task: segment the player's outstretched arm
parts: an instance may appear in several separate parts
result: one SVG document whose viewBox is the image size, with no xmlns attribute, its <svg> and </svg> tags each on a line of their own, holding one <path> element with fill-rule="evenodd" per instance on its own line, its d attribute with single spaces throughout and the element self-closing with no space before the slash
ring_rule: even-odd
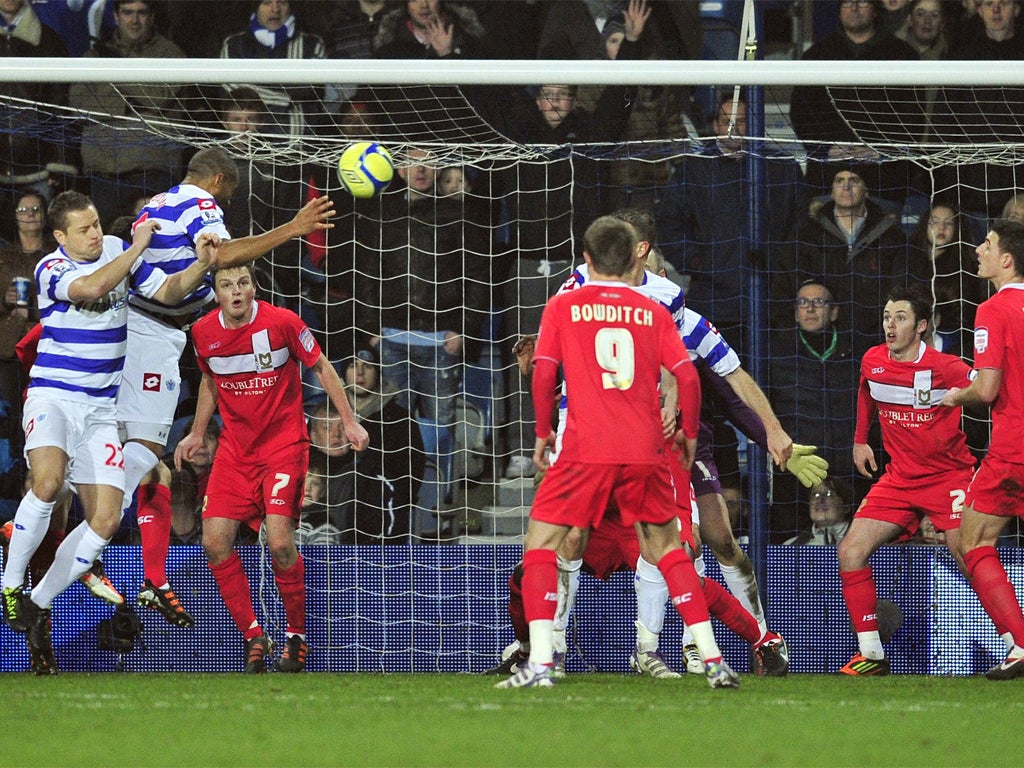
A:
<svg viewBox="0 0 1024 768">
<path fill-rule="evenodd" d="M 232 239 L 222 243 L 217 256 L 218 265 L 223 268 L 234 266 L 254 260 L 292 239 L 306 235 L 314 231 L 326 230 L 334 227 L 330 220 L 335 214 L 334 204 L 326 195 L 307 202 L 291 221 L 264 233 L 237 239 Z"/>
<path fill-rule="evenodd" d="M 342 421 L 346 437 L 356 451 L 363 451 L 369 446 L 369 436 L 365 428 L 358 422 L 350 404 L 343 385 L 337 372 L 324 355 L 321 353 L 320 357 L 314 365 L 312 369 L 323 387 L 329 399 L 334 406 Z"/>
<path fill-rule="evenodd" d="M 186 269 L 168 276 L 168 278 L 158 290 L 155 295 L 156 299 L 166 304 L 175 304 L 191 293 L 205 278 L 210 269 L 216 265 L 218 251 L 222 241 L 218 235 L 211 233 L 202 233 L 196 241 L 196 250 L 197 258 Z"/>
<path fill-rule="evenodd" d="M 778 467 L 784 467 L 791 456 L 793 440 L 783 429 L 768 400 L 759 386 L 741 366 L 725 377 L 736 393 L 761 419 L 767 432 L 768 450 Z"/>
<path fill-rule="evenodd" d="M 197 451 L 204 446 L 207 427 L 216 407 L 217 397 L 217 391 L 215 383 L 209 374 L 203 373 L 198 391 L 197 404 L 191 431 L 180 440 L 174 451 L 174 460 L 175 466 L 180 472 L 183 462 L 191 460 Z"/>
<path fill-rule="evenodd" d="M 133 237 L 133 243 L 116 258 L 89 274 L 74 279 L 68 288 L 68 296 L 71 301 L 92 301 L 102 298 L 127 278 L 136 262 L 150 242 L 153 232 L 160 229 L 160 224 L 153 220 L 147 220 L 136 226 Z"/>
</svg>

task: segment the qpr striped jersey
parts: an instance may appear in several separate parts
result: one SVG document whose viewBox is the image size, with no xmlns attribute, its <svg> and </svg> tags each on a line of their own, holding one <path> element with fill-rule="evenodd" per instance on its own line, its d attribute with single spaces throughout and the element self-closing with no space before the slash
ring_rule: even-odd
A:
<svg viewBox="0 0 1024 768">
<path fill-rule="evenodd" d="M 320 359 L 321 349 L 312 333 L 294 312 L 255 299 L 251 323 L 239 328 L 225 328 L 220 311 L 209 312 L 191 327 L 199 368 L 212 378 L 217 389 L 217 404 L 225 426 L 219 450 L 228 449 L 232 455 L 254 461 L 265 459 L 308 442 L 302 399 L 301 377 L 298 362 L 310 368 Z"/>
<path fill-rule="evenodd" d="M 966 444 L 966 438 L 961 428 L 961 408 L 940 407 L 939 402 L 951 387 L 967 387 L 970 382 L 970 368 L 960 358 L 941 352 L 921 342 L 918 357 L 912 361 L 892 360 L 884 343 L 869 349 L 862 358 L 855 438 L 856 443 L 867 443 L 870 424 L 877 411 L 883 443 L 891 459 L 886 471 L 910 479 L 922 479 L 943 472 L 974 467 L 975 461 Z"/>
<path fill-rule="evenodd" d="M 117 258 L 129 246 L 117 237 L 104 236 L 101 256 L 94 262 L 73 261 L 61 248 L 40 260 L 35 271 L 42 333 L 38 345 L 38 355 L 30 371 L 29 394 L 44 394 L 57 398 L 96 405 L 108 404 L 113 406 L 121 380 L 127 340 L 127 300 L 129 287 L 143 296 L 151 297 L 166 281 L 167 275 L 140 259 L 136 261 L 128 280 L 123 281 L 103 298 L 92 302 L 71 302 L 68 297 L 69 286 L 76 280 L 92 273 Z"/>
<path fill-rule="evenodd" d="M 196 259 L 196 241 L 201 233 L 213 233 L 224 239 L 231 239 L 224 222 L 223 211 L 211 195 L 200 187 L 190 184 L 180 184 L 163 193 L 154 196 L 142 210 L 135 224 L 150 219 L 160 221 L 161 229 L 153 233 L 152 240 L 142 256 L 149 264 L 157 266 L 167 274 L 174 274 L 188 268 Z M 174 306 L 169 306 L 133 292 L 130 301 L 132 305 L 152 314 L 186 318 L 199 313 L 206 305 L 214 300 L 212 285 L 207 277 L 196 289 Z"/>
</svg>

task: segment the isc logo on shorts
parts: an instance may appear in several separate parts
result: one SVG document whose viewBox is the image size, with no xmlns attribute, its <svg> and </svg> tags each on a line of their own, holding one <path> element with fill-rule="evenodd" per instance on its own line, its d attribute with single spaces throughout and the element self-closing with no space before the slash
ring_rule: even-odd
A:
<svg viewBox="0 0 1024 768">
<path fill-rule="evenodd" d="M 143 391 L 160 391 L 161 387 L 161 375 L 157 373 L 144 373 L 142 384 Z"/>
</svg>

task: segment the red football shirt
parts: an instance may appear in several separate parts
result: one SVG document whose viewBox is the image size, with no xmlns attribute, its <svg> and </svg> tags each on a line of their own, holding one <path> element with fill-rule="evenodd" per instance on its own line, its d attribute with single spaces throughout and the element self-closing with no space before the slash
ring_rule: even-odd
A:
<svg viewBox="0 0 1024 768">
<path fill-rule="evenodd" d="M 884 446 L 891 459 L 886 471 L 910 479 L 926 478 L 942 472 L 973 467 L 975 463 L 960 425 L 962 409 L 937 405 L 950 387 L 968 387 L 970 368 L 960 359 L 922 344 L 923 352 L 916 361 L 903 362 L 892 360 L 885 344 L 868 349 L 862 360 L 855 442 L 866 443 L 872 416 L 878 414 Z"/>
<path fill-rule="evenodd" d="M 1024 450 L 1021 445 L 1024 434 L 1024 284 L 1008 284 L 978 307 L 975 322 L 975 369 L 989 368 L 1002 370 L 1000 390 L 992 409 L 992 429 L 988 453 L 1010 463 L 1024 464 Z"/>
<path fill-rule="evenodd" d="M 566 425 L 558 455 L 559 460 L 605 464 L 652 464 L 664 461 L 659 392 L 661 366 L 678 375 L 679 366 L 687 366 L 696 375 L 670 314 L 665 308 L 621 283 L 592 282 L 572 292 L 554 296 L 545 307 L 533 362 L 547 360 L 561 366 L 569 393 Z M 539 391 L 537 384 L 544 379 L 534 374 L 536 413 L 548 413 L 536 399 L 551 398 L 550 393 Z M 699 398 L 699 385 L 680 389 Z M 545 437 L 551 430 L 545 421 L 540 427 Z"/>
<path fill-rule="evenodd" d="M 218 392 L 218 407 L 224 426 L 221 441 L 231 447 L 235 456 L 252 456 L 254 461 L 307 442 L 308 437 L 302 403 L 301 377 L 298 362 L 310 367 L 320 358 L 321 350 L 311 332 L 295 313 L 262 301 L 255 301 L 253 321 L 241 328 L 230 329 L 223 327 L 220 311 L 210 312 L 191 327 L 199 368 L 214 379 Z"/>
</svg>

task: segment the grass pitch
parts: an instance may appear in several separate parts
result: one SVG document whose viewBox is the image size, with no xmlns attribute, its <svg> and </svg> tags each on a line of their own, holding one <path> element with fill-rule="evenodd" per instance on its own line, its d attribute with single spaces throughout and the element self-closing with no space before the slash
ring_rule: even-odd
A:
<svg viewBox="0 0 1024 768">
<path fill-rule="evenodd" d="M 701 677 L 656 681 L 642 677 L 601 674 L 573 675 L 552 689 L 494 690 L 496 678 L 468 675 L 305 674 L 301 675 L 98 674 L 66 673 L 52 679 L 11 673 L 2 675 L 4 735 L 0 752 L 4 766 L 560 766 L 884 766 L 1004 766 L 1022 763 L 1017 728 L 1024 710 L 1024 682 L 991 683 L 981 678 L 892 677 L 859 679 L 818 675 L 793 675 L 782 680 L 743 676 L 740 690 L 711 691 Z"/>
</svg>

